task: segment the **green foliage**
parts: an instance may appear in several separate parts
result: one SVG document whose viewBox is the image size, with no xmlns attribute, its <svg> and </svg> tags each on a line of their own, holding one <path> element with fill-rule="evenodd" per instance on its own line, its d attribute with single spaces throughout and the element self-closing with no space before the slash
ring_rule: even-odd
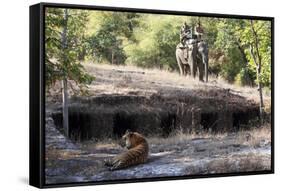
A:
<svg viewBox="0 0 281 191">
<path fill-rule="evenodd" d="M 134 27 L 138 25 L 138 19 L 139 15 L 135 13 L 129 13 L 107 12 L 96 12 L 93 14 L 91 14 L 90 19 L 93 24 L 90 27 L 93 31 L 88 40 L 89 43 L 92 48 L 92 52 L 93 58 L 97 61 L 105 60 L 106 61 L 113 64 L 124 64 L 126 57 L 123 49 L 124 47 L 124 43 L 130 39 L 131 40 L 132 38 Z"/>
<path fill-rule="evenodd" d="M 271 81 L 271 26 L 269 21 L 253 21 L 253 26 L 257 33 L 258 43 L 259 52 L 261 60 L 261 76 L 260 80 L 263 85 L 266 86 L 270 87 Z M 254 46 L 255 40 L 251 27 L 250 21 L 248 20 L 244 20 L 245 25 L 243 29 L 240 29 L 241 40 L 243 45 L 247 47 L 246 51 L 245 51 L 250 64 L 249 68 L 255 71 L 257 68 L 256 64 L 252 55 L 251 54 L 250 50 L 251 46 Z M 257 50 L 253 48 L 253 52 L 256 56 L 257 54 Z"/>
<path fill-rule="evenodd" d="M 242 67 L 246 66 L 246 64 L 243 59 L 243 56 L 238 46 L 239 46 L 239 37 L 237 37 L 235 33 L 237 29 L 236 24 L 236 20 L 224 19 L 219 20 L 216 25 L 218 31 L 216 39 L 214 45 L 214 49 L 223 52 L 224 60 L 222 64 L 221 65 L 221 70 L 220 72 L 221 76 L 229 82 L 234 82 L 234 81 L 236 77 L 239 73 Z"/>
<path fill-rule="evenodd" d="M 252 33 L 249 20 L 227 19 L 222 19 L 216 24 L 218 31 L 217 38 L 215 44 L 216 49 L 220 49 L 224 54 L 227 58 L 227 62 L 222 67 L 221 73 L 224 78 L 231 82 L 235 80 L 238 84 L 245 85 L 250 85 L 257 82 L 256 71 L 257 67 L 251 55 L 250 51 L 250 47 L 254 42 L 254 37 Z M 261 55 L 262 62 L 261 81 L 265 86 L 270 86 L 270 82 L 271 74 L 270 70 L 271 62 L 270 64 L 271 59 L 270 54 L 271 56 L 270 26 L 270 22 L 264 21 L 259 21 L 255 23 L 257 30 L 259 46 L 259 50 Z"/>
<path fill-rule="evenodd" d="M 235 79 L 235 83 L 242 86 L 249 85 L 250 85 L 250 83 L 253 83 L 254 80 L 253 79 L 256 79 L 256 73 L 251 70 L 250 70 L 247 68 L 241 68 L 241 69 L 237 75 L 236 73 Z M 252 79 L 251 81 L 249 84 L 249 78 L 250 79 Z"/>
<path fill-rule="evenodd" d="M 248 85 L 252 86 L 257 84 L 259 79 L 263 86 L 271 87 L 271 26 L 269 21 L 254 21 L 254 27 L 257 32 L 259 50 L 261 61 L 261 73 L 258 79 L 257 74 L 257 66 L 251 54 L 250 47 L 254 45 L 255 39 L 253 35 L 250 20 L 198 17 L 178 16 L 151 14 L 144 14 L 121 12 L 76 10 L 69 9 L 69 16 L 67 24 L 68 32 L 67 36 L 68 40 L 67 48 L 62 49 L 61 35 L 64 24 L 63 21 L 63 9 L 56 9 L 48 8 L 46 12 L 46 75 L 47 85 L 51 84 L 66 77 L 75 81 L 79 84 L 88 84 L 94 79 L 85 72 L 80 62 L 86 58 L 96 63 L 129 64 L 147 68 L 158 68 L 172 70 L 178 70 L 175 55 L 175 48 L 180 41 L 179 36 L 180 32 L 180 28 L 184 22 L 193 27 L 197 24 L 199 20 L 204 30 L 203 39 L 208 42 L 209 52 L 209 66 L 211 71 L 220 76 L 231 83 L 236 83 L 242 85 Z M 257 50 L 253 48 L 253 53 L 257 56 Z"/>
<path fill-rule="evenodd" d="M 46 84 L 48 89 L 52 84 L 58 80 L 67 79 L 74 80 L 81 88 L 90 83 L 94 78 L 86 73 L 83 67 L 80 62 L 86 54 L 85 49 L 85 43 L 86 43 L 84 35 L 85 33 L 86 24 L 88 20 L 88 11 L 76 10 L 68 9 L 68 16 L 67 23 L 64 19 L 64 9 L 52 8 L 47 8 L 46 11 L 45 36 L 45 44 L 46 54 L 45 58 L 46 66 Z M 66 45 L 64 48 L 62 41 L 62 37 L 63 29 L 66 25 L 67 30 L 66 35 Z"/>
<path fill-rule="evenodd" d="M 228 81 L 229 82 L 234 82 L 235 78 L 240 72 L 241 69 L 244 65 L 243 61 L 239 52 L 236 47 L 232 47 L 227 50 L 226 59 L 224 63 L 222 64 L 221 69 L 221 73 L 222 77 Z"/>
<path fill-rule="evenodd" d="M 183 22 L 183 18 L 178 17 L 174 16 L 165 16 L 165 19 L 163 19 L 163 15 L 146 15 L 142 17 L 138 28 L 136 28 L 134 35 L 135 42 L 130 43 L 126 46 L 124 48 L 127 58 L 126 63 L 130 64 L 134 64 L 143 67 L 153 67 L 169 69 L 173 70 L 177 69 L 177 65 L 175 57 L 175 48 L 179 41 L 179 29 Z"/>
</svg>

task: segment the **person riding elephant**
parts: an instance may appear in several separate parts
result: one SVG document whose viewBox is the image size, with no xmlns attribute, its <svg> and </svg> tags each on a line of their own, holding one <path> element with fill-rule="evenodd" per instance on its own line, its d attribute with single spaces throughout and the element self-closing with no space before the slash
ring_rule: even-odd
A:
<svg viewBox="0 0 281 191">
<path fill-rule="evenodd" d="M 192 30 L 190 26 L 185 22 L 182 26 L 180 32 L 180 42 L 181 42 L 184 47 L 185 45 L 187 40 L 192 38 Z"/>
<path fill-rule="evenodd" d="M 201 41 L 202 39 L 202 37 L 204 33 L 203 27 L 201 25 L 200 21 L 198 21 L 197 26 L 195 28 L 195 34 L 196 36 L 198 41 Z"/>
<path fill-rule="evenodd" d="M 185 22 L 182 26 L 180 32 L 180 41 L 181 43 L 179 48 L 183 48 L 184 50 L 184 57 L 187 61 L 188 57 L 188 52 L 187 41 L 192 38 L 192 30 L 190 26 Z"/>
<path fill-rule="evenodd" d="M 203 82 L 203 74 L 205 77 L 205 82 L 208 82 L 208 44 L 202 38 L 203 32 L 204 34 L 203 28 L 200 23 L 199 21 L 197 25 L 194 29 L 195 31 L 195 38 L 192 34 L 192 29 L 185 22 L 181 28 L 180 33 L 180 43 L 177 45 L 176 50 L 176 57 L 180 72 L 181 75 L 185 75 L 189 73 L 195 78 L 196 77 L 197 69 L 199 73 L 199 80 Z"/>
</svg>

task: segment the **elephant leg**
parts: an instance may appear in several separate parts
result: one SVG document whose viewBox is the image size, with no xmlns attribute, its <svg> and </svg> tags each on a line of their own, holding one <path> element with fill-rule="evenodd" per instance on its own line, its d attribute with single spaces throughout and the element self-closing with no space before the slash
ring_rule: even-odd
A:
<svg viewBox="0 0 281 191">
<path fill-rule="evenodd" d="M 197 65 L 196 58 L 192 58 L 192 62 L 190 64 L 190 71 L 193 78 L 196 78 L 197 69 Z"/>
<path fill-rule="evenodd" d="M 202 62 L 204 70 L 205 82 L 208 82 L 208 45 L 204 42 L 202 42 L 198 44 L 198 48 L 200 53 L 201 59 L 202 57 Z"/>
<path fill-rule="evenodd" d="M 192 63 L 190 65 L 191 76 L 194 78 L 196 78 L 196 74 L 197 70 L 196 62 L 194 61 L 192 61 Z"/>
<path fill-rule="evenodd" d="M 190 55 L 189 59 L 190 57 L 189 61 L 190 59 L 189 65 L 190 63 L 191 76 L 192 74 L 193 78 L 196 78 L 197 68 L 197 45 L 192 45 L 192 48 L 191 46 L 189 57 Z"/>
<path fill-rule="evenodd" d="M 203 64 L 204 62 L 205 77 L 205 82 L 208 82 L 208 60 L 206 56 L 203 56 L 203 62 L 204 60 Z"/>
<path fill-rule="evenodd" d="M 190 50 L 189 55 L 188 63 L 190 68 L 190 75 L 195 78 L 194 73 L 195 68 L 194 65 L 194 61 L 192 53 L 192 50 Z"/>
<path fill-rule="evenodd" d="M 200 58 L 202 70 L 202 82 L 203 80 L 203 74 L 205 77 L 205 82 L 208 82 L 208 60 L 204 52 L 200 52 L 200 55 L 199 55 L 201 59 Z"/>
<path fill-rule="evenodd" d="M 183 74 L 185 77 L 186 73 L 186 65 L 183 65 Z"/>
<path fill-rule="evenodd" d="M 181 50 L 177 49 L 176 52 L 176 57 L 178 66 L 180 71 L 180 75 L 184 75 L 183 66 L 183 64 L 181 60 L 180 55 L 182 53 Z"/>
<path fill-rule="evenodd" d="M 184 67 L 180 60 L 178 58 L 178 62 L 177 60 L 178 64 L 178 65 L 180 72 L 181 77 L 183 75 L 184 75 L 183 67 Z"/>
<path fill-rule="evenodd" d="M 202 81 L 203 81 L 203 75 L 204 73 L 203 68 L 203 64 L 201 60 L 200 59 L 198 63 L 197 63 L 199 71 L 199 80 Z"/>
<path fill-rule="evenodd" d="M 179 64 L 180 74 L 181 76 L 185 75 L 184 72 L 184 68 L 183 70 L 184 66 L 181 64 Z"/>
<path fill-rule="evenodd" d="M 190 67 L 188 63 L 185 67 L 186 67 L 186 75 L 191 75 L 190 71 Z"/>
<path fill-rule="evenodd" d="M 208 64 L 204 64 L 205 69 L 204 67 L 205 73 L 205 82 L 208 82 Z"/>
</svg>

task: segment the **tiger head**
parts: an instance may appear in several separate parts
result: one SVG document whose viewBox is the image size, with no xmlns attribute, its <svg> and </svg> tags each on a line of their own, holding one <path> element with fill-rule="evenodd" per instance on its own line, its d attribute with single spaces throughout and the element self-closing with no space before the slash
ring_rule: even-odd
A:
<svg viewBox="0 0 281 191">
<path fill-rule="evenodd" d="M 141 144 L 146 141 L 145 140 L 144 137 L 140 134 L 136 132 L 132 132 L 129 130 L 128 129 L 124 135 L 123 135 L 122 139 L 125 143 L 126 148 L 129 149 L 133 148 L 140 144 Z"/>
</svg>

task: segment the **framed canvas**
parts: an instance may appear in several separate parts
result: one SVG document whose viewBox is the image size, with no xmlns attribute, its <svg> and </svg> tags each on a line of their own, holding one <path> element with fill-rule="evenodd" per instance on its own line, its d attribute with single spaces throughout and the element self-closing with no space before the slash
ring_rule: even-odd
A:
<svg viewBox="0 0 281 191">
<path fill-rule="evenodd" d="M 42 188 L 52 187 L 150 181 L 263 174 L 274 173 L 274 18 L 269 17 L 156 10 L 45 3 L 30 6 L 30 185 Z"/>
</svg>

